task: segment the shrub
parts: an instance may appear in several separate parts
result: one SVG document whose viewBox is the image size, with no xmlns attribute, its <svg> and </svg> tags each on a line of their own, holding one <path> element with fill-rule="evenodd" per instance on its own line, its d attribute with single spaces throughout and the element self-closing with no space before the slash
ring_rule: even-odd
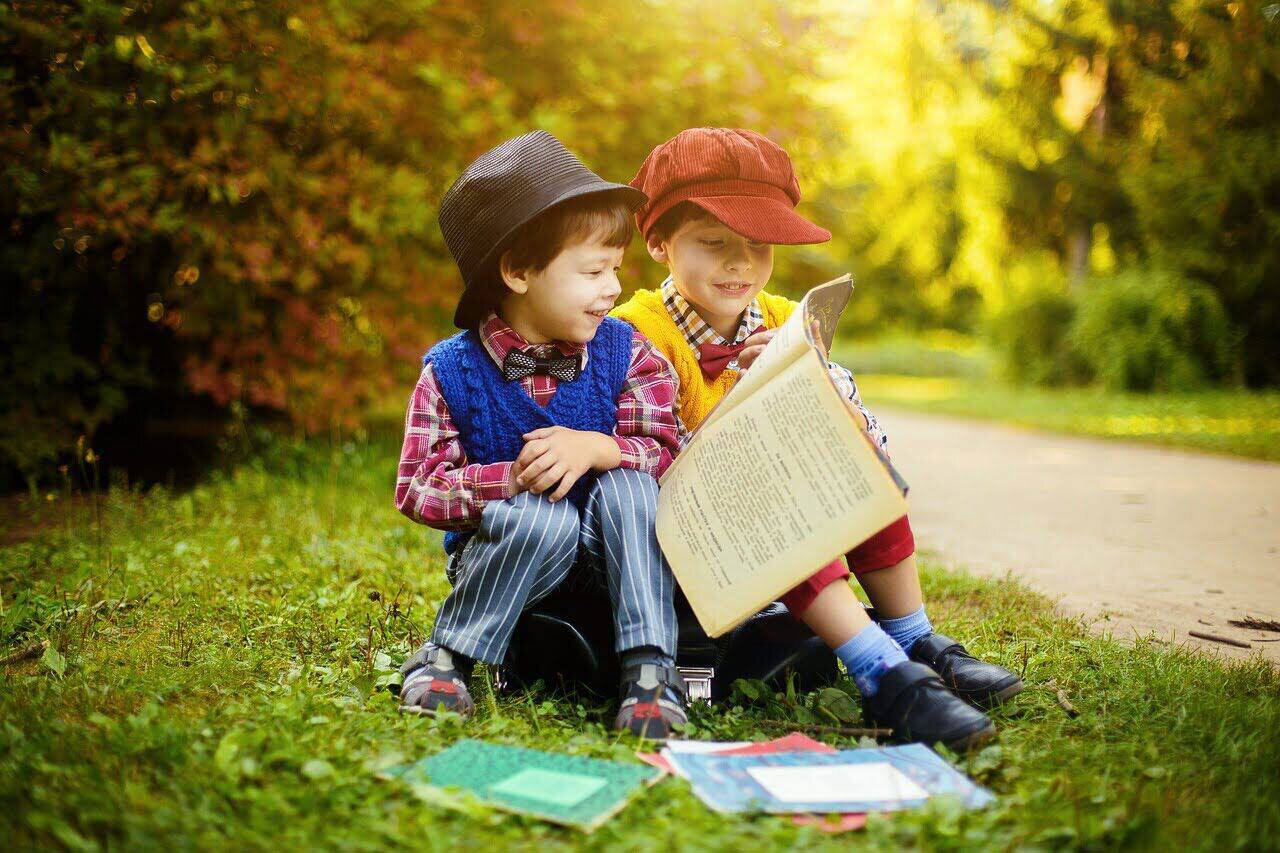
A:
<svg viewBox="0 0 1280 853">
<path fill-rule="evenodd" d="M 626 178 L 655 143 L 683 127 L 706 122 L 759 127 L 786 145 L 824 125 L 810 99 L 797 96 L 791 80 L 813 77 L 812 43 L 821 33 L 806 17 L 764 0 L 745 0 L 696 28 L 681 27 L 686 11 L 673 5 L 619 4 L 605 17 L 575 0 L 543 4 L 449 0 L 245 3 L 235 0 L 114 4 L 22 0 L 0 6 L 0 173 L 0 270 L 4 271 L 6 314 L 0 337 L 0 488 L 48 477 L 83 434 L 108 464 L 156 456 L 159 439 L 185 453 L 189 434 L 215 434 L 228 411 L 279 417 L 301 430 L 354 429 L 368 406 L 408 390 L 423 352 L 450 329 L 458 278 L 434 223 L 436 202 L 467 162 L 504 138 L 541 126 L 559 136 L 603 175 Z"/>
<path fill-rule="evenodd" d="M 1085 366 L 1070 348 L 1068 339 L 1076 308 L 1057 265 L 1051 261 L 1037 263 L 1033 261 L 1019 266 L 1011 275 L 1011 295 L 1004 307 L 993 315 L 988 324 L 987 333 L 999 355 L 1001 373 L 1009 380 L 1022 384 L 1059 385 L 1080 383 L 1090 378 Z"/>
<path fill-rule="evenodd" d="M 1239 384 L 1241 373 L 1238 338 L 1215 291 L 1162 269 L 1132 270 L 1092 282 L 1080 292 L 1075 320 L 1069 333 L 1068 347 L 1075 351 L 1102 385 L 1113 390 L 1161 391 L 1186 390 L 1226 382 Z"/>
</svg>

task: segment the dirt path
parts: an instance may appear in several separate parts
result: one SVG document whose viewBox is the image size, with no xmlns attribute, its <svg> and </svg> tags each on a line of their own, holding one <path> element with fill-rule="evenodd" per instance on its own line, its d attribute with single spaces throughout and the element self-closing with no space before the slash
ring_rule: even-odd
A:
<svg viewBox="0 0 1280 853">
<path fill-rule="evenodd" d="M 948 563 L 993 576 L 1009 572 L 1059 601 L 1064 612 L 1082 613 L 1119 637 L 1151 633 L 1238 657 L 1259 653 L 1280 663 L 1280 634 L 1234 627 L 1227 620 L 1251 617 L 1280 621 L 1280 464 L 1224 457 L 1132 444 L 1055 435 L 986 423 L 876 407 L 890 435 L 890 450 L 911 487 L 912 522 L 922 551 L 936 551 Z M 1193 629 L 1251 643 L 1248 650 L 1189 637 Z"/>
</svg>

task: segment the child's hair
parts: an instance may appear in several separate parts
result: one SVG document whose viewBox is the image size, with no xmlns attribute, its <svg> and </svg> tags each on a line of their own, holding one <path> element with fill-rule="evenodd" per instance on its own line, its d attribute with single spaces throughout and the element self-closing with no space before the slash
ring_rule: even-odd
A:
<svg viewBox="0 0 1280 853">
<path fill-rule="evenodd" d="M 543 270 L 568 246 L 594 237 L 611 248 L 625 248 L 632 238 L 633 226 L 632 212 L 623 198 L 616 193 L 594 193 L 556 204 L 520 227 L 506 244 L 507 263 L 512 268 L 537 272 Z"/>
<path fill-rule="evenodd" d="M 682 201 L 673 206 L 659 217 L 650 228 L 648 233 L 645 237 L 647 241 L 651 240 L 666 241 L 683 225 L 688 222 L 698 220 L 707 220 L 719 222 L 714 216 L 702 207 L 689 201 Z"/>
</svg>

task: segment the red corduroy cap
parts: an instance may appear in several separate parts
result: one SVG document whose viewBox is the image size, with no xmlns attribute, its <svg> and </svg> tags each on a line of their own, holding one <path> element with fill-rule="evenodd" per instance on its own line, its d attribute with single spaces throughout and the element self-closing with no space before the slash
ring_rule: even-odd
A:
<svg viewBox="0 0 1280 853">
<path fill-rule="evenodd" d="M 651 228 L 664 213 L 683 200 L 695 203 L 737 233 L 749 239 L 772 244 L 788 245 L 820 243 L 831 239 L 831 233 L 806 220 L 793 210 L 802 195 L 789 157 L 784 150 L 764 136 L 751 130 L 720 128 L 693 128 L 682 132 L 653 149 L 630 184 L 647 195 L 649 201 L 637 211 L 636 218 L 640 232 L 646 239 Z"/>
</svg>

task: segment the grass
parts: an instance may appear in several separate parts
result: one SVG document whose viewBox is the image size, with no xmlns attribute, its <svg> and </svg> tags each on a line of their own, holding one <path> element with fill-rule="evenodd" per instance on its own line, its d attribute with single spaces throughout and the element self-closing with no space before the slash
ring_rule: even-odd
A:
<svg viewBox="0 0 1280 853">
<path fill-rule="evenodd" d="M 1139 441 L 1267 460 L 1280 460 L 1280 392 L 1258 392 L 1227 390 L 1180 393 L 1140 394 L 1109 392 L 1096 389 L 1049 389 L 1010 387 L 983 380 L 943 377 L 862 374 L 858 376 L 859 389 L 868 405 L 887 404 L 926 412 L 980 418 L 1072 434 Z"/>
<path fill-rule="evenodd" d="M 1137 441 L 1268 460 L 1280 460 L 1280 392 L 1231 389 L 1175 393 L 1122 393 L 1093 388 L 1041 388 L 1006 385 L 995 379 L 995 356 L 973 339 L 958 334 L 938 331 L 911 335 L 901 333 L 870 340 L 838 339 L 831 357 L 854 370 L 862 396 L 873 410 L 878 405 L 891 405 L 926 412 L 987 419 L 1023 426 L 1087 436 Z"/>
<path fill-rule="evenodd" d="M 5 666 L 0 702 L 0 833 L 12 848 L 444 848 L 456 845 L 570 849 L 587 843 L 577 832 L 481 809 L 466 813 L 445 809 L 423 792 L 375 778 L 376 769 L 442 749 L 463 736 L 629 761 L 638 744 L 608 731 L 609 707 L 541 691 L 502 696 L 479 686 L 479 717 L 467 725 L 398 715 L 381 684 L 426 631 L 445 587 L 438 536 L 399 517 L 390 501 L 396 442 L 388 438 L 331 445 L 279 445 L 186 493 L 123 491 L 73 500 L 61 494 L 35 508 L 36 537 L 0 549 L 0 656 L 45 639 L 53 651 Z M 942 849 L 1268 847 L 1280 833 L 1280 673 L 1261 660 L 1229 664 L 1149 638 L 1125 645 L 1090 633 L 1020 585 L 929 569 L 924 580 L 933 619 L 976 652 L 1022 671 L 1033 688 L 996 716 L 1000 741 L 975 754 L 951 758 L 999 797 L 988 810 L 964 814 L 945 801 L 918 813 L 873 818 L 864 832 L 832 838 L 774 817 L 730 817 L 711 813 L 678 780 L 663 780 L 589 838 L 591 846 L 627 850 L 887 847 Z M 755 701 L 696 710 L 690 737 L 764 738 L 763 718 L 815 721 L 815 696 L 774 695 Z M 1080 712 L 1069 718 L 1054 698 L 1060 688 Z"/>
</svg>

